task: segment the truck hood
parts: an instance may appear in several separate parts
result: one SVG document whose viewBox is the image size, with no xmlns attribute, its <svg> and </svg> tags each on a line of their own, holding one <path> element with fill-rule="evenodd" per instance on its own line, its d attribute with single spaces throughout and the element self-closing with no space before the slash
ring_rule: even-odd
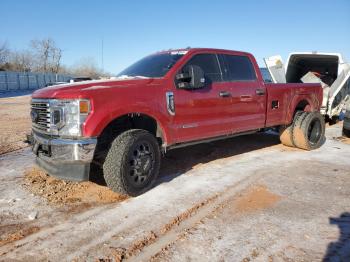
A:
<svg viewBox="0 0 350 262">
<path fill-rule="evenodd" d="M 111 89 L 119 89 L 129 87 L 141 86 L 148 85 L 159 85 L 162 79 L 148 78 L 131 78 L 127 79 L 118 79 L 104 80 L 88 81 L 58 85 L 51 86 L 40 89 L 34 92 L 32 95 L 33 98 L 79 98 L 83 97 L 89 93 L 96 90 Z"/>
</svg>

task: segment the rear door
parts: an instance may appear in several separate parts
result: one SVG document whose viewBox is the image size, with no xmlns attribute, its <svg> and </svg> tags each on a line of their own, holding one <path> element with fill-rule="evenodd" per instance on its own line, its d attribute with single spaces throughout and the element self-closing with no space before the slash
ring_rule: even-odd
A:
<svg viewBox="0 0 350 262">
<path fill-rule="evenodd" d="M 265 123 L 266 109 L 266 90 L 265 86 L 259 82 L 251 59 L 247 56 L 242 55 L 220 54 L 219 56 L 221 68 L 222 68 L 224 81 L 230 86 L 232 97 L 232 118 L 235 132 L 239 132 L 257 129 L 264 127 Z"/>
<path fill-rule="evenodd" d="M 183 67 L 190 65 L 196 65 L 201 67 L 205 75 L 206 84 L 204 88 L 188 90 L 175 88 L 174 93 L 175 112 L 174 121 L 175 127 L 177 134 L 177 141 L 180 142 L 190 141 L 213 137 L 231 133 L 233 128 L 232 119 L 232 98 L 230 92 L 230 86 L 223 82 L 221 70 L 219 64 L 217 54 L 195 54 Z"/>
<path fill-rule="evenodd" d="M 268 70 L 269 71 L 274 83 L 286 83 L 286 77 L 284 65 L 282 59 L 283 58 L 279 55 L 275 55 L 277 56 L 273 56 L 266 58 L 264 58 L 264 61 Z"/>
</svg>

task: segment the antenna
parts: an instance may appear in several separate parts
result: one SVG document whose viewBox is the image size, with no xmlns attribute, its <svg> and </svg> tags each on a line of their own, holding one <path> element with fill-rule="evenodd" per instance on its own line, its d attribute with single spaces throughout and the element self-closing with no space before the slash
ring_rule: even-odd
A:
<svg viewBox="0 0 350 262">
<path fill-rule="evenodd" d="M 101 47 L 101 62 L 102 72 L 104 72 L 104 40 L 102 36 Z"/>
</svg>

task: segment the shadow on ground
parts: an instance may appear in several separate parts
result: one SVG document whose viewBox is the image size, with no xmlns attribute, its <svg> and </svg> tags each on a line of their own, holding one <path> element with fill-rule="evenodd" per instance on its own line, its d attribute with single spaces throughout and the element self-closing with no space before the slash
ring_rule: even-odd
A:
<svg viewBox="0 0 350 262">
<path fill-rule="evenodd" d="M 160 173 L 156 186 L 162 183 L 171 181 L 171 180 L 201 164 L 203 164 L 220 159 L 236 156 L 249 152 L 272 146 L 280 143 L 278 136 L 270 133 L 258 133 L 251 135 L 241 136 L 214 142 L 200 144 L 172 150 L 168 151 L 162 159 Z M 90 181 L 94 182 L 100 185 L 106 185 L 101 168 L 97 166 L 93 166 L 91 172 Z"/>
<path fill-rule="evenodd" d="M 162 162 L 159 179 L 160 183 L 169 181 L 201 164 L 205 164 L 217 160 L 240 155 L 249 152 L 272 146 L 280 143 L 278 136 L 272 134 L 262 133 L 256 134 L 236 137 L 209 143 L 198 144 L 198 145 L 172 150 L 168 152 L 162 160 Z"/>
<path fill-rule="evenodd" d="M 340 233 L 339 234 L 339 238 L 336 242 L 332 242 L 329 244 L 324 258 L 323 261 L 328 261 L 332 262 L 339 261 L 350 261 L 350 212 L 343 212 L 339 217 L 335 218 L 330 218 L 328 222 L 332 225 L 337 225 L 339 228 Z"/>
</svg>

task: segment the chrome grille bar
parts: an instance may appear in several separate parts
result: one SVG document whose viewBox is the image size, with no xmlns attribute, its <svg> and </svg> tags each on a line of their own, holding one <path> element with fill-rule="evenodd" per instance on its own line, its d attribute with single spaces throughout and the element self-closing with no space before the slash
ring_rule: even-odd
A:
<svg viewBox="0 0 350 262">
<path fill-rule="evenodd" d="M 51 118 L 50 104 L 48 100 L 40 99 L 32 99 L 31 104 L 31 109 L 34 113 L 35 116 L 36 114 L 36 119 L 32 120 L 32 126 L 34 130 L 41 133 L 50 134 Z"/>
</svg>

